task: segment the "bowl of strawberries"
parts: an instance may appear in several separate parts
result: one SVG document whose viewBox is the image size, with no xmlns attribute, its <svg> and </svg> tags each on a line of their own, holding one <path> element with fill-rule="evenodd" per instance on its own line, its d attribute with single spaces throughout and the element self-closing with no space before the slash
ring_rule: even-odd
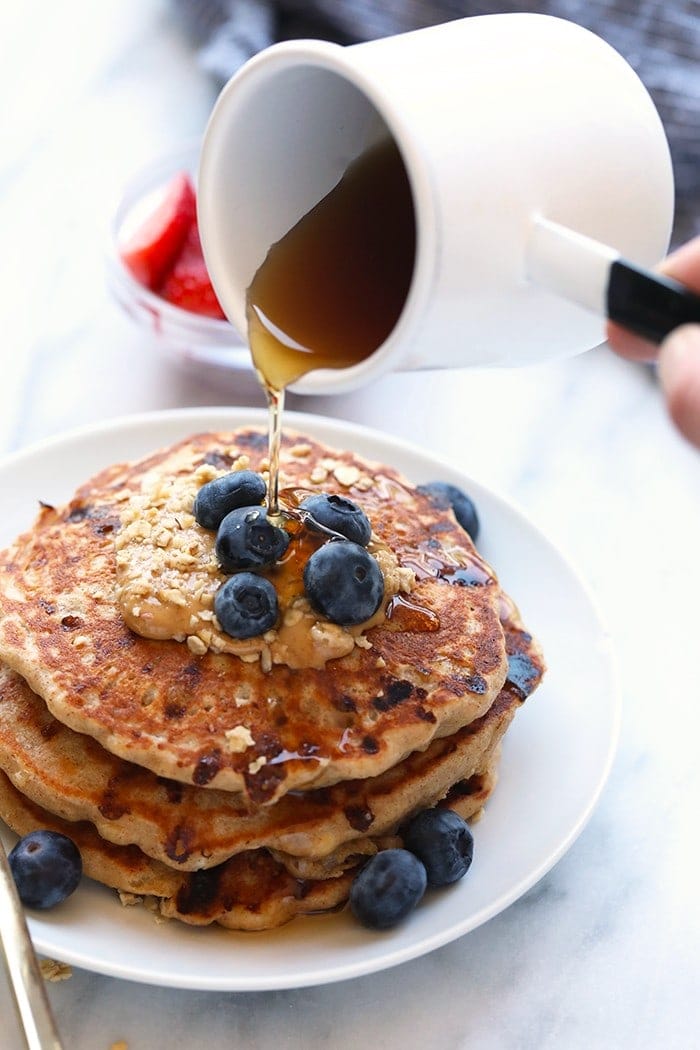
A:
<svg viewBox="0 0 700 1050">
<path fill-rule="evenodd" d="M 196 208 L 196 172 L 199 155 L 198 145 L 189 144 L 141 169 L 128 183 L 116 207 L 112 221 L 108 269 L 109 286 L 117 301 L 131 318 L 147 330 L 160 350 L 186 364 L 213 367 L 219 371 L 252 370 L 250 353 L 243 337 L 225 317 L 209 277 L 201 247 Z"/>
</svg>

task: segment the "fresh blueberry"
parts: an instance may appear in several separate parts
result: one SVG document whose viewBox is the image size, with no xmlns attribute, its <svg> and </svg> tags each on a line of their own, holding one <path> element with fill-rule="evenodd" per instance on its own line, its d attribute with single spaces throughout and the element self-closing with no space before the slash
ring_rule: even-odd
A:
<svg viewBox="0 0 700 1050">
<path fill-rule="evenodd" d="M 259 505 L 264 499 L 266 492 L 266 484 L 261 475 L 249 470 L 242 470 L 218 477 L 203 485 L 199 490 L 194 500 L 193 513 L 198 524 L 204 528 L 212 530 L 217 529 L 226 515 L 236 508 Z"/>
<path fill-rule="evenodd" d="M 450 809 L 428 809 L 418 814 L 408 825 L 402 835 L 405 848 L 415 854 L 424 863 L 429 886 L 443 886 L 455 882 L 467 872 L 473 860 L 473 836 L 466 822 Z"/>
<path fill-rule="evenodd" d="M 525 652 L 508 653 L 508 666 L 507 679 L 518 691 L 523 699 L 527 698 L 533 690 L 538 682 L 541 672 Z"/>
<path fill-rule="evenodd" d="M 476 509 L 473 502 L 461 489 L 447 482 L 435 481 L 418 486 L 418 491 L 428 496 L 436 507 L 440 509 L 447 509 L 451 507 L 458 522 L 471 538 L 473 542 L 476 542 L 479 532 L 480 525 Z"/>
<path fill-rule="evenodd" d="M 219 526 L 215 547 L 217 558 L 223 571 L 229 573 L 242 569 L 258 568 L 275 563 L 285 552 L 289 543 L 289 536 L 285 530 L 272 524 L 268 519 L 266 508 L 258 506 L 254 507 L 238 507 L 226 515 Z"/>
<path fill-rule="evenodd" d="M 249 572 L 240 572 L 226 580 L 216 592 L 214 602 L 214 610 L 222 630 L 230 636 L 239 639 L 249 638 L 263 633 L 275 626 L 278 616 L 278 603 L 275 589 L 271 582 L 265 578 Z"/>
<path fill-rule="evenodd" d="M 331 540 L 316 550 L 309 558 L 305 566 L 303 576 L 306 594 L 314 608 L 334 623 L 346 626 L 361 623 L 368 619 L 377 611 L 384 593 L 384 580 L 377 561 L 362 547 L 348 540 Z"/>
<path fill-rule="evenodd" d="M 367 862 L 353 881 L 350 892 L 350 906 L 354 915 L 363 925 L 376 929 L 387 929 L 402 921 L 414 909 L 425 893 L 427 882 L 425 867 L 415 855 L 403 849 L 388 849 L 378 853 Z"/>
<path fill-rule="evenodd" d="M 71 839 L 59 833 L 47 830 L 36 830 L 23 837 L 13 848 L 8 857 L 10 868 L 22 903 L 28 907 L 48 909 L 63 901 L 78 887 L 82 874 L 82 860 L 79 850 Z"/>
<path fill-rule="evenodd" d="M 317 493 L 308 497 L 301 503 L 301 510 L 308 514 L 311 520 L 310 525 L 315 523 L 323 528 L 331 530 L 364 547 L 368 544 L 371 536 L 371 525 L 364 511 L 355 503 L 342 495 Z"/>
</svg>

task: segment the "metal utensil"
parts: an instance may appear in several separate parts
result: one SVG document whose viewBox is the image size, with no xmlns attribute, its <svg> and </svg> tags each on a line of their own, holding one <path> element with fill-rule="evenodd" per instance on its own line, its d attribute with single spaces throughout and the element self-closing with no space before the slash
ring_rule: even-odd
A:
<svg viewBox="0 0 700 1050">
<path fill-rule="evenodd" d="M 28 1050 L 63 1050 L 55 1024 L 39 967 L 3 844 L 0 839 L 0 941 L 6 962 L 14 999 Z"/>
</svg>

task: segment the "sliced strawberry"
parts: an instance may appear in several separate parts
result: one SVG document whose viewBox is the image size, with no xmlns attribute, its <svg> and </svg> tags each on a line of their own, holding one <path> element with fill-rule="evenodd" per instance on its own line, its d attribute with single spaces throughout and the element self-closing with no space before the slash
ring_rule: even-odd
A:
<svg viewBox="0 0 700 1050">
<path fill-rule="evenodd" d="M 184 172 L 176 175 L 164 188 L 163 195 L 151 214 L 134 231 L 120 247 L 121 258 L 133 275 L 140 283 L 153 290 L 161 284 L 180 252 L 196 215 L 195 192 L 189 175 Z"/>
<path fill-rule="evenodd" d="M 158 292 L 163 298 L 182 309 L 199 314 L 221 319 L 225 317 L 217 298 L 209 277 L 202 251 L 196 218 L 191 225 L 180 253 Z"/>
</svg>

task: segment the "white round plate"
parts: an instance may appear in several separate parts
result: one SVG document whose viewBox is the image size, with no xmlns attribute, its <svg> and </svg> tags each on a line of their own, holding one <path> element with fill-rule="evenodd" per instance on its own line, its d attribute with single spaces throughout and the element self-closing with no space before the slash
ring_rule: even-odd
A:
<svg viewBox="0 0 700 1050">
<path fill-rule="evenodd" d="M 475 500 L 483 526 L 479 546 L 543 646 L 549 669 L 542 685 L 519 712 L 504 742 L 500 781 L 481 821 L 474 826 L 475 858 L 467 877 L 452 887 L 429 893 L 407 922 L 390 932 L 377 933 L 361 928 L 348 913 L 297 919 L 279 930 L 256 934 L 187 927 L 175 921 L 160 924 L 142 907 L 123 907 L 114 892 L 87 880 L 67 902 L 49 914 L 31 913 L 30 926 L 36 948 L 43 954 L 99 973 L 160 985 L 213 990 L 258 990 L 307 986 L 346 979 L 384 969 L 422 955 L 474 929 L 515 901 L 551 868 L 581 832 L 601 792 L 614 753 L 620 715 L 618 691 L 608 639 L 585 588 L 562 556 L 518 510 L 457 470 L 404 443 L 357 426 L 310 415 L 288 413 L 285 424 L 333 446 L 351 448 L 362 455 L 394 465 L 416 483 L 440 478 L 462 486 Z M 39 500 L 54 504 L 65 501 L 90 474 L 111 463 L 142 455 L 194 432 L 232 428 L 251 423 L 267 425 L 263 412 L 247 409 L 189 409 L 131 417 L 77 431 L 19 453 L 0 463 L 0 490 L 5 494 L 0 541 L 5 544 L 32 522 Z"/>
</svg>

